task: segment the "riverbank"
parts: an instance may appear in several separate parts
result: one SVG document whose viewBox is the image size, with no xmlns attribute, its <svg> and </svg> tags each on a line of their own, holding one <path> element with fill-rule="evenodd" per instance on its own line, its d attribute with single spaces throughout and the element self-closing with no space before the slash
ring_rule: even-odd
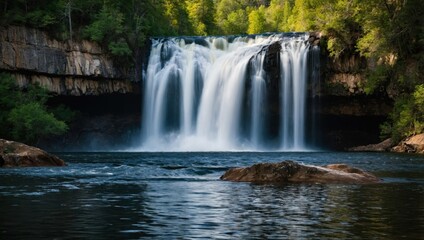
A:
<svg viewBox="0 0 424 240">
<path fill-rule="evenodd" d="M 350 148 L 347 150 L 354 152 L 388 152 L 409 153 L 413 153 L 424 154 L 424 134 L 419 134 L 407 138 L 403 140 L 396 144 L 391 139 L 387 139 L 381 142 L 376 144 L 372 144 Z"/>
</svg>

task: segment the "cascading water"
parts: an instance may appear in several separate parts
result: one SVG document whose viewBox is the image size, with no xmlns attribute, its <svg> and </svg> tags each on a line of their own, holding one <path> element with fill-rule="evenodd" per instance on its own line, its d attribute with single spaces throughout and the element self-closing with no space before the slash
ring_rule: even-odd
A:
<svg viewBox="0 0 424 240">
<path fill-rule="evenodd" d="M 282 106 L 281 114 L 283 139 L 282 137 L 282 150 L 302 150 L 306 148 L 305 143 L 305 118 L 306 98 L 307 60 L 308 48 L 306 44 L 298 41 L 290 41 L 282 44 L 282 50 L 280 54 L 282 74 L 281 78 Z"/>
<path fill-rule="evenodd" d="M 307 75 L 307 58 L 309 49 L 308 34 L 274 34 L 243 37 L 228 38 L 222 37 L 153 39 L 144 85 L 144 93 L 141 149 L 147 151 L 222 151 L 245 150 L 306 150 L 305 119 Z M 276 43 L 280 46 L 276 58 L 280 63 L 276 65 L 279 90 L 270 87 L 270 81 L 276 77 L 264 70 L 269 47 Z M 267 111 L 276 111 L 280 119 L 274 122 Z M 277 91 L 277 98 L 273 103 L 271 91 Z"/>
</svg>

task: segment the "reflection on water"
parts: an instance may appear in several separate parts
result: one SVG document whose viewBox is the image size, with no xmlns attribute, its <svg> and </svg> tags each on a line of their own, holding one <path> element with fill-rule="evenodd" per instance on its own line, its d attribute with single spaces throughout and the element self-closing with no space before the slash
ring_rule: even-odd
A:
<svg viewBox="0 0 424 240">
<path fill-rule="evenodd" d="M 366 238 L 383 239 L 422 239 L 424 231 L 424 157 L 414 155 L 341 153 L 133 153 L 102 154 L 62 154 L 69 164 L 66 168 L 56 168 L 0 169 L 0 239 L 75 239 L 79 238 L 94 239 L 135 239 L 140 238 L 179 239 L 206 238 L 229 239 L 362 239 Z M 306 163 L 325 164 L 332 162 L 343 162 L 372 171 L 384 179 L 385 183 L 368 185 L 307 184 L 261 185 L 218 181 L 219 177 L 228 167 L 249 165 L 255 162 L 278 161 L 283 159 L 292 159 Z"/>
</svg>

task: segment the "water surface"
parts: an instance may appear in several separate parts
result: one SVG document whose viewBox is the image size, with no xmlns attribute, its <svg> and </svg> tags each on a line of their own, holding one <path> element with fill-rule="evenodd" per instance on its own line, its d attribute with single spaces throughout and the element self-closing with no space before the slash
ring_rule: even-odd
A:
<svg viewBox="0 0 424 240">
<path fill-rule="evenodd" d="M 196 238 L 229 239 L 424 239 L 424 156 L 395 154 L 347 153 L 233 153 L 220 153 L 64 153 L 58 154 L 68 163 L 68 167 L 38 168 L 22 168 L 0 169 L 0 239 L 137 239 L 141 238 L 168 239 L 192 239 Z M 384 183 L 367 185 L 341 184 L 305 184 L 263 185 L 220 181 L 219 177 L 230 167 L 245 166 L 260 162 L 275 162 L 288 159 L 310 164 L 322 165 L 332 163 L 345 163 L 370 171 L 383 179 Z"/>
</svg>

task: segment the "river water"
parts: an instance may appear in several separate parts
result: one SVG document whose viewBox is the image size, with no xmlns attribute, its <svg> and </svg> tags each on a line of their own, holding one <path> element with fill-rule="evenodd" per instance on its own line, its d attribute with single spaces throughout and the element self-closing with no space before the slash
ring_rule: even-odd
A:
<svg viewBox="0 0 424 240">
<path fill-rule="evenodd" d="M 63 153 L 57 154 L 68 163 L 68 167 L 38 168 L 22 168 L 0 169 L 0 239 L 193 239 L 197 238 L 206 239 L 424 239 L 424 156 L 380 153 L 335 153 L 321 152 L 299 153 L 266 152 L 184 153 L 118 153 Z M 322 165 L 332 163 L 345 163 L 370 171 L 383 179 L 383 183 L 370 185 L 316 184 L 263 185 L 220 181 L 219 177 L 230 167 L 245 166 L 260 162 L 275 162 L 288 159 L 310 164 Z"/>
</svg>

